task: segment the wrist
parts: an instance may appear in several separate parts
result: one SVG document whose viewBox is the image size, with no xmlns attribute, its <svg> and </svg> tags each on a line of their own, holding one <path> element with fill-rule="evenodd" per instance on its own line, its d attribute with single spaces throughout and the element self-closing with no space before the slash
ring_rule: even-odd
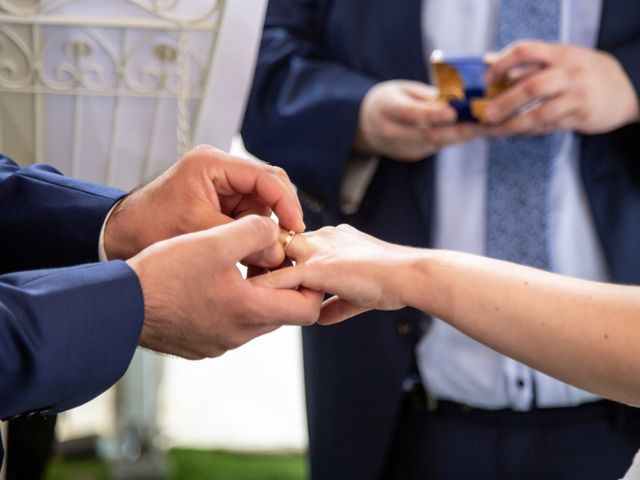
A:
<svg viewBox="0 0 640 480">
<path fill-rule="evenodd" d="M 150 287 L 144 272 L 144 261 L 137 255 L 126 260 L 126 262 L 133 271 L 138 279 L 143 298 L 144 314 L 143 324 L 139 341 L 139 346 L 155 350 L 159 350 L 158 333 L 153 320 L 153 316 L 149 314 L 150 310 L 148 302 L 151 297 L 149 291 Z"/>
<path fill-rule="evenodd" d="M 409 307 L 418 308 L 424 303 L 424 299 L 427 293 L 425 289 L 428 284 L 428 277 L 430 274 L 432 253 L 430 250 L 410 247 L 401 247 L 403 251 L 401 255 L 400 263 L 397 267 L 392 275 L 396 277 L 399 281 L 394 282 L 395 290 L 394 295 L 404 305 Z"/>
<path fill-rule="evenodd" d="M 107 219 L 104 226 L 103 245 L 107 260 L 113 260 L 118 259 L 125 260 L 131 258 L 143 248 L 137 248 L 137 240 L 139 232 L 136 235 L 137 229 L 131 225 L 135 225 L 132 209 L 128 207 L 127 196 L 114 206 Z"/>
<path fill-rule="evenodd" d="M 149 251 L 145 251 L 126 260 L 126 262 L 133 271 L 137 277 L 143 297 L 144 317 L 142 328 L 139 340 L 139 346 L 156 351 L 163 351 L 163 343 L 162 339 L 163 331 L 163 324 L 158 320 L 162 317 L 160 313 L 166 313 L 170 308 L 168 303 L 163 306 L 158 297 L 159 290 L 154 278 L 153 273 L 148 272 L 148 267 L 153 266 L 153 256 Z"/>
</svg>

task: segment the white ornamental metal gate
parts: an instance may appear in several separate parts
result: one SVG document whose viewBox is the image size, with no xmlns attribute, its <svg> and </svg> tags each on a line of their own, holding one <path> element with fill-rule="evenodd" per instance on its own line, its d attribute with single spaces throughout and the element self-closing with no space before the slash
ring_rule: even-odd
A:
<svg viewBox="0 0 640 480">
<path fill-rule="evenodd" d="M 53 164 L 67 174 L 128 189 L 169 165 L 194 143 L 211 143 L 226 150 L 239 125 L 255 60 L 257 40 L 266 6 L 265 0 L 41 0 L 0 0 L 0 149 L 21 163 L 42 162 Z"/>
<path fill-rule="evenodd" d="M 194 143 L 209 143 L 226 150 L 240 125 L 254 66 L 267 0 L 0 0 L 0 150 L 22 164 L 41 162 L 51 164 L 67 175 L 129 189 L 165 168 Z M 118 423 L 134 422 L 152 428 L 155 419 L 156 359 L 146 355 L 137 355 L 123 385 L 124 397 Z"/>
</svg>

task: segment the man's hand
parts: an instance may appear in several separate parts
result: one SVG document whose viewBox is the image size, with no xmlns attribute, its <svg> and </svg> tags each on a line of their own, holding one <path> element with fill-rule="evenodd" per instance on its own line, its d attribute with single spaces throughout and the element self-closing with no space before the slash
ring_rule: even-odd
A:
<svg viewBox="0 0 640 480">
<path fill-rule="evenodd" d="M 190 152 L 152 182 L 127 197 L 114 209 L 105 229 L 105 250 L 109 259 L 128 259 L 155 242 L 182 234 L 206 229 L 251 214 L 269 216 L 273 210 L 277 216 L 283 228 L 300 232 L 304 230 L 302 209 L 293 187 L 286 173 L 282 169 L 253 161 L 237 158 L 208 146 L 200 146 Z M 275 267 L 284 261 L 282 250 L 272 247 L 264 252 L 255 252 L 246 262 L 266 267 Z"/>
<path fill-rule="evenodd" d="M 145 315 L 140 345 L 161 352 L 192 359 L 218 356 L 226 351 L 237 347 L 260 335 L 268 333 L 283 325 L 311 325 L 318 319 L 323 294 L 304 289 L 294 290 L 276 290 L 254 284 L 243 278 L 235 263 L 241 259 L 274 246 L 283 250 L 278 240 L 279 229 L 273 221 L 267 218 L 252 215 L 228 224 L 203 231 L 184 235 L 157 243 L 127 261 L 139 278 L 144 295 Z"/>
<path fill-rule="evenodd" d="M 356 151 L 366 154 L 385 155 L 398 160 L 407 161 L 417 161 L 435 153 L 446 146 L 467 141 L 483 133 L 481 126 L 465 123 L 456 125 L 456 112 L 450 106 L 436 102 L 438 92 L 434 87 L 417 82 L 409 81 L 393 80 L 378 84 L 367 93 L 360 108 L 358 129 L 354 145 Z"/>
<path fill-rule="evenodd" d="M 518 134 L 535 135 L 567 130 L 588 134 L 605 133 L 640 120 L 639 100 L 630 80 L 620 64 L 612 55 L 601 51 L 574 46 L 532 41 L 520 41 L 507 48 L 489 72 L 488 82 L 494 84 L 505 78 L 512 78 L 514 74 L 518 77 L 511 88 L 496 98 L 486 109 L 486 122 L 494 127 L 490 133 L 496 136 L 505 136 Z M 528 73 L 518 76 L 517 71 L 529 67 Z"/>
</svg>

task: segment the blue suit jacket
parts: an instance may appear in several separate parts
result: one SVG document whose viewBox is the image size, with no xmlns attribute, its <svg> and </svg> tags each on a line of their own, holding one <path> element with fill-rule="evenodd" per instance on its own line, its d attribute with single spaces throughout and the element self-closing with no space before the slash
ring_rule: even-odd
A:
<svg viewBox="0 0 640 480">
<path fill-rule="evenodd" d="M 346 217 L 339 214 L 339 188 L 355 133 L 360 102 L 369 88 L 381 81 L 398 78 L 427 81 L 426 56 L 422 50 L 420 16 L 421 0 L 270 0 L 253 88 L 242 132 L 247 148 L 261 158 L 286 169 L 301 191 L 309 228 L 346 221 L 378 237 L 400 243 L 427 247 L 430 236 L 434 171 L 433 158 L 412 164 L 383 159 L 357 214 Z M 421 333 L 421 316 L 411 309 L 395 313 L 373 312 L 332 328 L 310 327 L 303 332 L 312 476 L 317 479 L 374 479 L 380 476 L 402 393 L 401 384 L 411 364 L 415 344 Z M 583 179 L 612 276 L 618 282 L 640 283 L 640 127 L 636 124 L 609 134 L 583 138 L 581 160 Z M 640 89 L 640 4 L 635 0 L 604 0 L 599 48 L 610 52 L 620 60 L 638 92 Z"/>
<path fill-rule="evenodd" d="M 144 313 L 141 288 L 135 273 L 123 262 L 96 263 L 98 240 L 104 218 L 122 192 L 69 179 L 47 166 L 34 166 L 21 169 L 7 158 L 0 155 L 0 419 L 39 413 L 56 413 L 79 405 L 98 395 L 118 380 L 126 370 L 138 342 Z M 0 444 L 0 464 L 3 451 Z"/>
</svg>

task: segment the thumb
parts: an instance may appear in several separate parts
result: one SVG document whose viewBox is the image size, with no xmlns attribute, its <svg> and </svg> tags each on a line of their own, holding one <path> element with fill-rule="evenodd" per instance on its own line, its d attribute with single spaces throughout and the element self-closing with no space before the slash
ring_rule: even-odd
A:
<svg viewBox="0 0 640 480">
<path fill-rule="evenodd" d="M 318 323 L 322 325 L 331 325 L 341 322 L 370 310 L 368 307 L 362 307 L 351 303 L 337 296 L 333 296 L 322 303 L 321 312 Z"/>
<path fill-rule="evenodd" d="M 254 215 L 250 215 L 237 220 L 222 226 L 214 228 L 216 235 L 223 238 L 222 243 L 226 257 L 234 262 L 239 261 L 247 257 L 256 252 L 269 248 L 278 242 L 279 227 L 271 220 L 265 217 Z"/>
<path fill-rule="evenodd" d="M 421 101 L 433 101 L 437 100 L 439 96 L 439 92 L 437 88 L 431 85 L 422 83 L 421 82 L 407 81 L 402 84 L 402 90 L 404 94 L 410 97 L 414 100 Z"/>
<path fill-rule="evenodd" d="M 304 275 L 304 265 L 298 265 L 296 266 L 287 267 L 277 270 L 275 270 L 265 274 L 251 278 L 251 282 L 257 285 L 277 289 L 296 289 L 303 285 Z"/>
</svg>

